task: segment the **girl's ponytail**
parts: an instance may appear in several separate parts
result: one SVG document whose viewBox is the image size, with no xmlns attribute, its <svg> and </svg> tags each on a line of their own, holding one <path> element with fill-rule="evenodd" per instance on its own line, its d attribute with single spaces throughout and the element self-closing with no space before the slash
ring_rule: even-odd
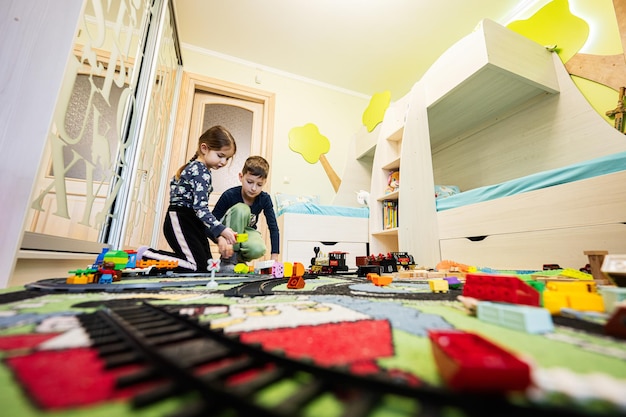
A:
<svg viewBox="0 0 626 417">
<path fill-rule="evenodd" d="M 182 172 L 187 166 L 190 163 L 194 161 L 198 158 L 198 153 L 196 152 L 189 161 L 180 167 L 177 171 L 175 176 L 177 180 L 180 179 Z"/>
</svg>

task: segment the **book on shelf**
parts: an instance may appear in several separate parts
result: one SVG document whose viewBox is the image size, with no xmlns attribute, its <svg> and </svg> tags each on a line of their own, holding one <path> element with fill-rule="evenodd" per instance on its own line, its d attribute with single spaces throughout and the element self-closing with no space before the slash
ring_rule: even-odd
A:
<svg viewBox="0 0 626 417">
<path fill-rule="evenodd" d="M 398 217 L 398 204 L 397 200 L 385 200 L 382 202 L 383 220 L 383 229 L 390 229 L 395 228 L 399 226 Z"/>
</svg>

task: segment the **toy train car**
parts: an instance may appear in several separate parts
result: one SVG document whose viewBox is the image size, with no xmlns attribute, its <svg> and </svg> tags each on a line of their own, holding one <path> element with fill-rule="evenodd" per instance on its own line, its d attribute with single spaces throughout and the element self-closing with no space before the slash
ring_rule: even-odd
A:
<svg viewBox="0 0 626 417">
<path fill-rule="evenodd" d="M 310 270 L 310 274 L 336 274 L 336 273 L 348 271 L 348 267 L 346 264 L 346 256 L 348 252 L 338 251 L 331 251 L 327 256 L 321 255 L 316 251 L 316 257 L 312 259 L 312 264 Z"/>
</svg>

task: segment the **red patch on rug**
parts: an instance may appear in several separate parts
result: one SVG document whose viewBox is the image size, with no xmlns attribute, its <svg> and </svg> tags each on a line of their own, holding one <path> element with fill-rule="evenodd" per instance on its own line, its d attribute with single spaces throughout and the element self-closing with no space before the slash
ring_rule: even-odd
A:
<svg viewBox="0 0 626 417">
<path fill-rule="evenodd" d="M 120 390 L 115 388 L 115 380 L 121 375 L 137 369 L 136 366 L 109 370 L 104 368 L 104 362 L 99 358 L 96 350 L 85 348 L 79 348 L 59 351 L 40 351 L 28 355 L 9 357 L 5 361 L 30 397 L 43 409 L 57 409 L 89 405 L 109 400 L 127 398 L 136 393 L 137 389 L 131 389 Z"/>
<path fill-rule="evenodd" d="M 45 334 L 27 334 L 4 336 L 0 337 L 0 350 L 5 351 L 24 349 L 31 349 L 48 340 L 58 336 L 58 333 L 47 333 Z"/>
<path fill-rule="evenodd" d="M 360 320 L 360 321 L 301 326 L 293 328 L 284 328 L 253 331 L 240 334 L 243 343 L 260 343 L 265 350 L 281 350 L 288 356 L 298 359 L 303 358 L 310 358 L 319 366 L 355 365 L 355 370 L 359 370 L 363 373 L 368 373 L 373 367 L 364 363 L 380 358 L 393 356 L 394 352 L 390 325 L 387 320 Z"/>
</svg>

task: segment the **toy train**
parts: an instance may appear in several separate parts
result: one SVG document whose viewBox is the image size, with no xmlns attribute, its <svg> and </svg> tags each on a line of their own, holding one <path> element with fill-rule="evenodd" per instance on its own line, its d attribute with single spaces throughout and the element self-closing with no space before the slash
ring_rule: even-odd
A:
<svg viewBox="0 0 626 417">
<path fill-rule="evenodd" d="M 105 284 L 120 281 L 123 275 L 152 275 L 163 274 L 176 268 L 178 265 L 178 261 L 156 260 L 137 260 L 136 251 L 132 250 L 110 250 L 107 248 L 103 248 L 102 252 L 99 254 L 93 264 L 84 269 L 72 270 L 68 272 L 71 274 L 66 280 L 67 284 Z"/>
<path fill-rule="evenodd" d="M 346 258 L 347 252 L 339 251 L 334 251 L 330 252 L 326 255 L 320 252 L 320 247 L 314 247 L 315 256 L 311 260 L 310 274 L 334 274 L 348 271 L 348 267 L 346 264 Z"/>
</svg>

